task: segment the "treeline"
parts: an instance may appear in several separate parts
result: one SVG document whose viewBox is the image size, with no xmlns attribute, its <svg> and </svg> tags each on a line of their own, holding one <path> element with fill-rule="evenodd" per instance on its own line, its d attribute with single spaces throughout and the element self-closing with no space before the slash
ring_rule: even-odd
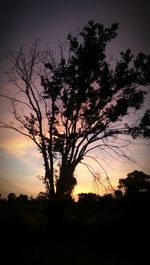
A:
<svg viewBox="0 0 150 265">
<path fill-rule="evenodd" d="M 80 205 L 89 205 L 89 207 L 91 203 L 92 206 L 100 203 L 100 204 L 112 201 L 119 200 L 125 200 L 149 199 L 150 197 L 150 176 L 140 171 L 135 170 L 127 175 L 127 177 L 119 180 L 118 189 L 114 190 L 109 194 L 105 194 L 101 196 L 94 193 L 82 193 L 78 194 L 78 202 L 76 202 Z M 0 200 L 1 202 L 18 203 L 41 203 L 39 204 L 50 203 L 49 198 L 47 193 L 43 192 L 39 192 L 39 193 L 36 198 L 30 197 L 29 196 L 25 194 L 21 194 L 17 196 L 16 194 L 12 192 L 8 194 L 7 199 L 2 199 L 0 195 Z M 76 203 L 72 197 L 65 196 L 62 200 L 61 198 L 61 203 L 70 204 Z M 60 199 L 59 202 L 60 204 Z"/>
<path fill-rule="evenodd" d="M 149 225 L 150 221 L 149 207 L 150 203 L 150 176 L 138 170 L 128 174 L 127 178 L 121 179 L 119 181 L 118 189 L 110 194 L 106 194 L 102 196 L 92 193 L 82 193 L 78 195 L 78 201 L 76 202 L 70 197 L 65 197 L 61 200 L 49 201 L 46 193 L 40 192 L 36 198 L 29 197 L 26 195 L 21 194 L 17 196 L 13 193 L 9 194 L 7 200 L 1 199 L 0 208 L 0 225 L 3 229 L 3 236 L 1 233 L 1 239 L 3 251 L 3 257 L 6 263 L 6 257 L 16 260 L 17 257 L 25 262 L 21 264 L 27 264 L 29 259 L 32 264 L 74 264 L 92 264 L 97 265 L 102 264 L 106 265 L 111 264 L 121 264 L 125 265 L 134 264 L 145 264 L 149 254 L 149 247 L 148 242 L 150 235 Z M 24 254 L 26 251 L 26 258 Z"/>
<path fill-rule="evenodd" d="M 26 194 L 22 194 L 22 193 L 18 195 L 17 196 L 14 192 L 10 192 L 7 196 L 7 198 L 2 198 L 1 193 L 0 196 L 0 201 L 3 202 L 16 203 L 14 202 L 18 203 L 17 202 L 21 203 L 36 202 L 47 201 L 47 194 L 43 192 L 41 192 L 37 195 L 38 196 L 34 198 L 33 196 L 29 196 Z"/>
</svg>

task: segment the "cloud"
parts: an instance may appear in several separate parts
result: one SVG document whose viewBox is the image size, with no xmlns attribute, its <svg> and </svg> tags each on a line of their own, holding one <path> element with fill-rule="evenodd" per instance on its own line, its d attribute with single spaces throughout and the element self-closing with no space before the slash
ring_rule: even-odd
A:
<svg viewBox="0 0 150 265">
<path fill-rule="evenodd" d="M 30 143 L 23 141 L 19 141 L 21 140 L 15 138 L 4 142 L 0 144 L 0 192 L 4 198 L 8 193 L 13 192 L 17 194 L 24 193 L 35 196 L 42 190 L 44 189 L 43 184 L 38 180 L 37 180 L 36 176 L 43 173 L 43 167 L 40 159 L 36 157 L 36 152 Z"/>
<path fill-rule="evenodd" d="M 40 191 L 44 191 L 44 188 L 41 182 L 40 183 L 37 179 L 30 176 L 29 178 L 28 176 L 26 181 L 20 177 L 19 180 L 17 177 L 13 176 L 14 177 L 10 179 L 10 176 L 6 174 L 0 177 L 0 193 L 1 193 L 3 198 L 6 198 L 7 196 L 10 192 L 14 192 L 16 195 L 23 194 L 27 194 L 27 195 L 36 197 L 37 195 Z"/>
<path fill-rule="evenodd" d="M 6 134 L 1 140 L 0 145 L 0 153 L 2 157 L 3 161 L 4 159 L 6 164 L 7 161 L 9 165 L 11 162 L 12 161 L 16 162 L 16 167 L 21 167 L 22 165 L 22 169 L 26 167 L 27 168 L 25 169 L 30 168 L 32 171 L 38 168 L 40 169 L 43 167 L 42 163 L 42 159 L 41 155 L 38 151 L 34 143 L 28 139 L 27 139 L 20 135 L 14 134 L 16 135 L 10 134 L 11 135 Z"/>
<path fill-rule="evenodd" d="M 22 156 L 26 154 L 28 150 L 28 149 L 33 148 L 34 148 L 34 146 L 32 142 L 28 140 L 23 137 L 20 136 L 16 137 L 18 136 L 13 137 L 15 136 L 11 137 L 9 137 L 2 139 L 4 140 L 0 143 L 0 147 L 4 149 L 5 149 L 5 151 L 9 154 L 11 154 L 17 156 Z"/>
</svg>

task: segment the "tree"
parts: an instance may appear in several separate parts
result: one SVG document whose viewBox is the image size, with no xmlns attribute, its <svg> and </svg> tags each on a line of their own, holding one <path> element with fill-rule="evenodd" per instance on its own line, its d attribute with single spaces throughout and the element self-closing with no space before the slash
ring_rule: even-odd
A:
<svg viewBox="0 0 150 265">
<path fill-rule="evenodd" d="M 51 198 L 66 196 L 70 195 L 77 182 L 74 176 L 75 169 L 79 163 L 84 163 L 83 160 L 86 155 L 98 147 L 100 151 L 106 149 L 121 155 L 118 139 L 122 135 L 131 135 L 134 139 L 138 136 L 149 137 L 150 113 L 148 109 L 144 117 L 134 125 L 130 119 L 125 123 L 122 117 L 126 117 L 126 122 L 131 109 L 138 110 L 142 107 L 146 93 L 146 89 L 150 82 L 150 55 L 147 56 L 141 53 L 134 57 L 129 49 L 125 52 L 121 52 L 121 59 L 117 62 L 115 67 L 110 64 L 106 55 L 106 48 L 108 43 L 117 36 L 118 24 L 112 24 L 111 28 L 106 28 L 102 25 L 90 20 L 80 33 L 78 37 L 75 37 L 71 34 L 68 35 L 68 57 L 63 51 L 63 46 L 60 47 L 60 56 L 55 55 L 54 57 L 51 50 L 44 52 L 40 51 L 37 40 L 28 53 L 22 48 L 17 52 L 9 54 L 8 58 L 12 65 L 12 70 L 9 74 L 12 83 L 17 89 L 16 96 L 0 95 L 10 100 L 12 108 L 12 113 L 15 119 L 15 123 L 1 121 L 0 125 L 4 128 L 12 129 L 31 139 L 36 145 L 43 158 L 45 171 L 45 175 L 42 179 L 46 186 L 48 193 Z M 100 180 L 93 174 L 96 181 Z M 90 165 L 86 165 L 90 171 Z"/>
<path fill-rule="evenodd" d="M 37 201 L 43 203 L 41 202 L 46 202 L 48 198 L 47 194 L 43 192 L 39 192 L 39 193 L 36 198 Z"/>
<path fill-rule="evenodd" d="M 114 194 L 116 199 L 119 200 L 123 197 L 123 194 L 121 190 L 115 190 Z"/>
<path fill-rule="evenodd" d="M 9 193 L 7 197 L 9 202 L 12 202 L 16 200 L 16 194 L 14 193 Z"/>
<path fill-rule="evenodd" d="M 98 201 L 99 196 L 94 193 L 82 193 L 78 194 L 78 201 L 79 203 L 86 202 L 91 202 L 89 203 L 94 202 Z"/>
<path fill-rule="evenodd" d="M 125 195 L 133 195 L 138 194 L 142 192 L 146 193 L 150 193 L 150 176 L 146 174 L 141 171 L 138 171 L 136 170 L 132 172 L 128 174 L 127 173 L 127 178 L 121 179 L 119 181 L 119 188 L 124 190 L 125 191 Z"/>
<path fill-rule="evenodd" d="M 17 198 L 17 202 L 18 201 L 22 203 L 27 203 L 29 199 L 28 196 L 29 195 L 24 194 L 20 194 Z"/>
</svg>

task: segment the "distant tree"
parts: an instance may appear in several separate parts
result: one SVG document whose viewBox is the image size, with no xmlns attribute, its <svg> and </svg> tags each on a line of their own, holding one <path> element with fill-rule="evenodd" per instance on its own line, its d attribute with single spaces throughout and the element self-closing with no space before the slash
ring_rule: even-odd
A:
<svg viewBox="0 0 150 265">
<path fill-rule="evenodd" d="M 86 201 L 92 201 L 96 202 L 97 201 L 99 196 L 94 193 L 82 193 L 78 194 L 78 200 L 79 202 Z"/>
<path fill-rule="evenodd" d="M 14 193 L 9 193 L 7 197 L 9 202 L 12 202 L 16 200 L 16 194 Z"/>
<path fill-rule="evenodd" d="M 109 194 L 105 194 L 102 196 L 101 205 L 104 209 L 106 208 L 107 209 L 113 207 L 114 203 L 114 198 L 113 194 L 107 193 Z"/>
<path fill-rule="evenodd" d="M 43 202 L 47 201 L 48 197 L 46 193 L 44 192 L 39 192 L 39 193 L 36 198 L 38 200 L 36 201 Z"/>
<path fill-rule="evenodd" d="M 124 190 L 126 196 L 127 195 L 132 195 L 143 192 L 146 193 L 150 193 L 150 176 L 146 174 L 141 171 L 138 171 L 136 170 L 132 172 L 128 174 L 127 173 L 127 178 L 121 179 L 119 181 L 119 188 Z"/>
<path fill-rule="evenodd" d="M 17 198 L 17 200 L 23 203 L 25 203 L 29 200 L 28 195 L 24 194 L 20 194 Z"/>
<path fill-rule="evenodd" d="M 45 175 L 42 179 L 51 198 L 59 197 L 71 195 L 73 188 L 77 183 L 74 172 L 79 163 L 83 163 L 91 171 L 90 166 L 83 162 L 84 157 L 96 148 L 107 153 L 113 152 L 122 156 L 121 146 L 128 142 L 121 143 L 124 141 L 119 136 L 126 135 L 130 135 L 134 138 L 139 136 L 150 137 L 150 132 L 149 128 L 150 122 L 150 110 L 147 110 L 142 118 L 135 124 L 128 117 L 132 110 L 139 110 L 142 106 L 146 93 L 147 85 L 150 85 L 150 55 L 147 56 L 140 52 L 135 58 L 129 49 L 122 53 L 115 66 L 113 66 L 106 55 L 107 44 L 117 36 L 118 24 L 112 24 L 111 28 L 106 28 L 102 25 L 91 20 L 76 37 L 70 34 L 68 36 L 68 57 L 63 51 L 63 46 L 60 47 L 60 59 L 57 55 L 53 56 L 51 51 L 41 52 L 36 41 L 28 53 L 22 48 L 17 52 L 8 54 L 8 58 L 12 65 L 12 69 L 9 75 L 14 95 L 0 95 L 4 98 L 9 99 L 12 107 L 12 113 L 15 119 L 14 124 L 12 119 L 10 123 L 6 121 L 0 121 L 0 127 L 11 129 L 16 131 L 32 140 L 36 145 L 43 158 L 45 171 Z M 93 174 L 96 182 L 100 180 Z"/>
<path fill-rule="evenodd" d="M 123 196 L 123 192 L 120 190 L 115 190 L 114 195 L 115 193 L 115 197 L 117 200 L 122 198 Z"/>
<path fill-rule="evenodd" d="M 85 209 L 89 209 L 94 210 L 97 205 L 100 198 L 101 197 L 94 193 L 81 193 L 79 194 L 78 195 L 78 205 L 84 208 Z"/>
</svg>

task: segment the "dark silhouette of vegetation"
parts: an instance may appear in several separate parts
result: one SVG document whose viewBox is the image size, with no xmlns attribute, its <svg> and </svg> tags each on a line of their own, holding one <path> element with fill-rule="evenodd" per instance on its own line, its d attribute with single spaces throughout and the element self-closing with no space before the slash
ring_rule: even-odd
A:
<svg viewBox="0 0 150 265">
<path fill-rule="evenodd" d="M 12 202 L 16 200 L 16 194 L 14 193 L 9 193 L 8 196 L 8 201 Z"/>
<path fill-rule="evenodd" d="M 21 202 L 26 203 L 28 200 L 28 195 L 20 194 L 17 198 L 18 201 Z"/>
<path fill-rule="evenodd" d="M 127 175 L 127 178 L 121 179 L 119 181 L 119 188 L 124 190 L 126 196 L 133 196 L 140 193 L 150 193 L 150 176 L 146 174 L 141 171 L 137 171 L 132 172 Z"/>
<path fill-rule="evenodd" d="M 129 178 L 134 178 L 134 187 L 138 187 L 138 191 L 133 189 L 132 196 L 128 196 L 128 192 L 124 192 L 117 190 L 112 194 L 106 194 L 102 196 L 92 193 L 80 193 L 78 203 L 69 197 L 54 203 L 50 203 L 48 197 L 41 191 L 36 198 L 27 199 L 27 195 L 22 195 L 17 196 L 13 193 L 10 193 L 7 201 L 0 199 L 0 210 L 1 244 L 2 242 L 0 257 L 2 264 L 9 264 L 10 261 L 16 264 L 27 264 L 28 262 L 34 265 L 43 264 L 41 265 L 54 264 L 92 264 L 97 265 L 102 264 L 106 265 L 115 264 L 133 265 L 138 264 L 147 264 L 149 252 L 149 246 L 148 241 L 150 234 L 149 222 L 150 222 L 149 208 L 150 202 L 150 192 L 149 188 L 145 188 L 145 183 L 149 182 L 149 176 L 142 172 L 136 171 L 128 174 L 127 177 L 119 181 L 123 186 L 123 188 L 129 187 L 128 183 L 133 181 Z M 56 210 L 57 219 L 52 215 Z M 10 198 L 15 198 L 11 204 Z M 50 223 L 54 227 L 50 230 Z M 54 208 L 49 212 L 49 207 Z M 144 184 L 141 184 L 143 179 Z M 147 196 L 140 196 L 144 194 Z"/>
<path fill-rule="evenodd" d="M 127 123 L 123 123 L 123 117 L 128 117 L 132 110 L 138 110 L 142 107 L 146 93 L 147 85 L 150 85 L 150 55 L 139 53 L 135 58 L 129 49 L 121 53 L 121 57 L 117 62 L 115 66 L 112 66 L 106 55 L 107 44 L 113 40 L 117 35 L 118 24 L 112 24 L 111 28 L 106 28 L 102 25 L 91 20 L 80 32 L 77 38 L 70 33 L 67 38 L 68 42 L 68 57 L 63 51 L 63 47 L 60 47 L 60 57 L 56 56 L 54 57 L 51 50 L 41 52 L 37 40 L 28 53 L 22 48 L 18 52 L 10 53 L 7 57 L 12 66 L 9 77 L 14 87 L 14 96 L 2 95 L 0 96 L 10 100 L 13 115 L 16 123 L 4 121 L 0 121 L 0 127 L 14 130 L 31 139 L 36 145 L 43 158 L 45 171 L 45 175 L 41 178 L 45 185 L 50 199 L 59 198 L 66 196 L 70 196 L 74 187 L 77 183 L 74 173 L 76 167 L 79 163 L 83 163 L 91 171 L 89 165 L 83 160 L 85 156 L 96 148 L 107 153 L 113 152 L 116 154 L 126 156 L 120 148 L 130 144 L 124 140 L 123 135 L 129 135 L 135 138 L 139 136 L 149 137 L 150 111 L 146 111 L 142 119 L 135 124 L 129 118 Z M 99 178 L 93 174 L 95 181 L 100 182 Z"/>
</svg>

